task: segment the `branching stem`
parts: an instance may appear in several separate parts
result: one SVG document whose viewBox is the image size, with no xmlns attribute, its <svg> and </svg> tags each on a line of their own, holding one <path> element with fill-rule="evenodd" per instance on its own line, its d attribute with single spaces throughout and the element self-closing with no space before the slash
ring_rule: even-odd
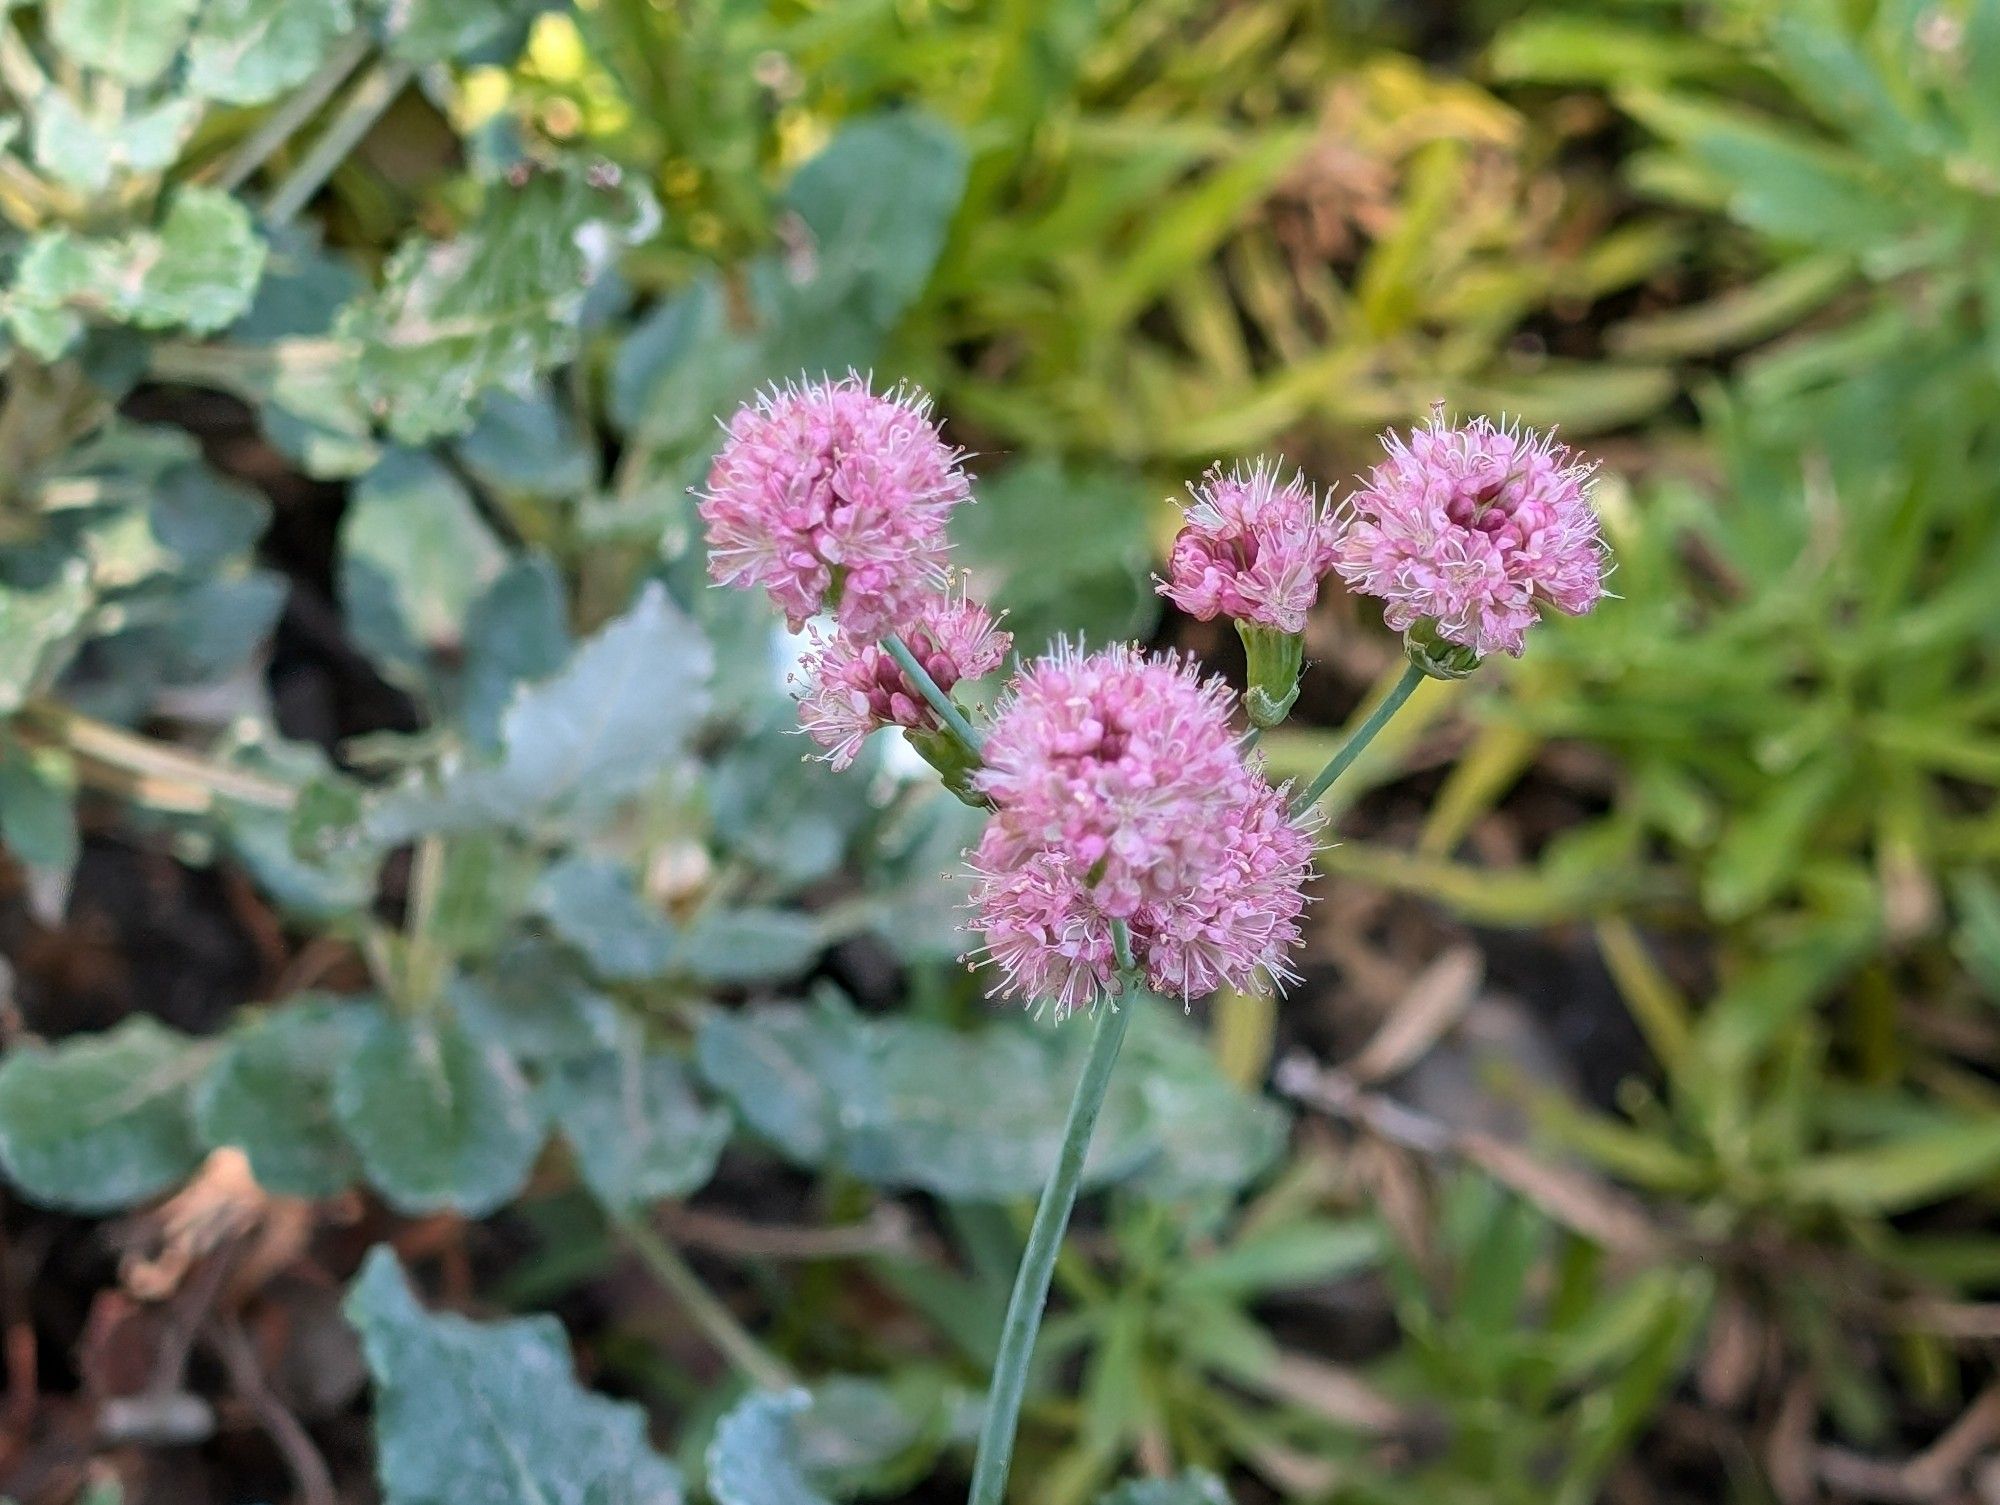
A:
<svg viewBox="0 0 2000 1505">
<path fill-rule="evenodd" d="M 1293 800 L 1294 815 L 1301 815 L 1309 811 L 1332 785 L 1359 757 L 1425 678 L 1424 670 L 1411 662 L 1382 701 L 1321 771 Z"/>
<path fill-rule="evenodd" d="M 411 65 L 397 60 L 382 60 L 369 70 L 355 87 L 342 108 L 271 195 L 263 214 L 266 224 L 274 228 L 288 223 L 309 201 L 400 94 L 415 72 Z"/>
<path fill-rule="evenodd" d="M 900 636 L 891 633 L 882 640 L 883 645 L 947 727 L 975 757 L 983 755 L 983 738 L 971 725 L 955 702 L 935 681 Z"/>
<path fill-rule="evenodd" d="M 644 1265 L 667 1288 L 707 1339 L 745 1378 L 763 1389 L 788 1390 L 797 1381 L 788 1366 L 760 1344 L 702 1281 L 680 1254 L 639 1215 L 616 1217 L 616 1228 Z"/>
</svg>

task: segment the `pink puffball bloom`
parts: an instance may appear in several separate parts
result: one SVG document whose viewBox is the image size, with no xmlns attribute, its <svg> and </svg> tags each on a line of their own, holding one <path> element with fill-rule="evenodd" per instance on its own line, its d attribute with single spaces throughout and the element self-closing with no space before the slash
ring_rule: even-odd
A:
<svg viewBox="0 0 2000 1505">
<path fill-rule="evenodd" d="M 869 733 L 890 724 L 928 733 L 942 730 L 935 712 L 887 651 L 878 644 L 839 627 L 829 637 L 817 639 L 802 661 L 807 686 L 800 699 L 801 727 L 827 750 L 826 759 L 837 770 L 851 765 Z M 949 694 L 961 680 L 978 678 L 997 669 L 1011 647 L 1011 635 L 996 628 L 991 614 L 972 600 L 940 594 L 925 598 L 904 630 L 905 643 L 939 688 Z"/>
<path fill-rule="evenodd" d="M 1401 632 L 1433 623 L 1437 637 L 1481 655 L 1499 651 L 1517 655 L 1542 603 L 1573 616 L 1589 611 L 1601 597 L 1604 556 L 1597 518 L 1586 495 L 1592 467 L 1574 461 L 1570 448 L 1529 430 L 1496 427 L 1483 417 L 1457 427 L 1445 424 L 1440 404 L 1428 425 L 1403 438 L 1386 436 L 1387 456 L 1352 500 L 1335 567 L 1353 589 L 1383 599 L 1387 624 Z"/>
<path fill-rule="evenodd" d="M 764 587 L 795 630 L 824 608 L 833 607 L 840 626 L 866 638 L 903 627 L 923 598 L 945 586 L 946 516 L 971 494 L 958 451 L 945 443 L 930 417 L 928 399 L 901 390 L 876 395 L 862 377 L 775 388 L 735 413 L 698 503 L 710 542 L 710 574 L 717 584 Z"/>
<path fill-rule="evenodd" d="M 1010 847 L 1003 866 L 1045 847 L 1060 853 L 1084 876 L 1108 916 L 1130 918 L 1144 901 L 1179 893 L 1191 872 L 1205 866 L 1216 836 L 1212 821 L 1243 766 L 1228 719 L 1229 692 L 1219 679 L 1202 680 L 1195 663 L 1170 656 L 1149 658 L 1127 644 L 1090 654 L 1064 647 L 1024 668 L 1004 699 L 988 734 L 975 787 L 993 802 Z"/>
<path fill-rule="evenodd" d="M 1263 463 L 1225 473 L 1216 467 L 1190 489 L 1193 500 L 1171 552 L 1168 577 L 1160 583 L 1162 594 L 1192 615 L 1204 621 L 1222 616 L 1292 634 L 1302 633 L 1321 581 L 1333 567 L 1339 528 L 1301 473 L 1284 482 L 1276 465 Z"/>
<path fill-rule="evenodd" d="M 970 864 L 976 879 L 973 899 L 985 960 L 1000 970 L 999 993 L 1036 1000 L 1061 1016 L 1110 996 L 1116 972 L 1112 922 L 1128 923 L 1135 959 L 1151 988 L 1186 999 L 1225 984 L 1250 990 L 1288 979 L 1311 854 L 1310 840 L 1288 815 L 1285 797 L 1245 763 L 1228 722 L 1229 692 L 1185 661 L 1119 647 L 1088 655 L 1062 649 L 1025 669 L 1002 707 L 985 744 L 985 766 L 973 781 L 996 809 Z"/>
</svg>

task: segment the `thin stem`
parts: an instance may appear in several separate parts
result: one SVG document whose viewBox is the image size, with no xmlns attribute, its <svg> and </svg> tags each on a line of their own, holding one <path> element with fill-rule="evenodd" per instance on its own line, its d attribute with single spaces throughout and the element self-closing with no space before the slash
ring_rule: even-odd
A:
<svg viewBox="0 0 2000 1505">
<path fill-rule="evenodd" d="M 267 224 L 274 227 L 285 224 L 303 208 L 401 92 L 414 74 L 413 66 L 395 59 L 378 62 L 358 83 L 339 112 L 288 175 L 272 193 L 263 213 Z"/>
<path fill-rule="evenodd" d="M 1086 1153 L 1133 1008 L 1140 1002 L 1136 989 L 1128 986 L 1124 997 L 1100 1002 L 1089 1052 L 1072 1099 L 1056 1163 L 1041 1194 L 1008 1305 L 981 1428 L 968 1505 L 1001 1505 L 1016 1437 L 1029 1366 L 1058 1255 L 1078 1193 Z M 1129 945 L 1120 926 L 1120 958 L 1129 957 Z"/>
<path fill-rule="evenodd" d="M 249 179 L 305 122 L 319 111 L 359 65 L 373 45 L 371 34 L 364 28 L 353 33 L 339 45 L 323 66 L 263 119 L 222 162 L 214 180 L 216 186 L 232 191 Z"/>
<path fill-rule="evenodd" d="M 97 720 L 50 701 L 29 701 L 16 714 L 16 728 L 27 741 L 62 746 L 82 761 L 122 777 L 117 788 L 156 808 L 179 813 L 204 814 L 220 799 L 269 810 L 290 811 L 296 792 L 287 784 Z"/>
<path fill-rule="evenodd" d="M 1416 664 L 1410 663 L 1383 700 L 1315 778 L 1293 801 L 1293 814 L 1302 814 L 1310 810 L 1331 785 L 1354 763 L 1426 676 Z"/>
<path fill-rule="evenodd" d="M 435 834 L 418 839 L 412 854 L 404 923 L 401 984 L 409 1007 L 420 1013 L 433 1013 L 449 961 L 436 933 L 436 918 L 444 880 L 446 853 L 444 838 Z"/>
<path fill-rule="evenodd" d="M 883 645 L 951 732 L 976 756 L 983 754 L 983 740 L 948 694 L 940 688 L 899 635 L 891 634 L 882 639 Z"/>
<path fill-rule="evenodd" d="M 738 1321 L 677 1252 L 638 1216 L 617 1217 L 615 1226 L 651 1273 L 670 1291 L 686 1313 L 719 1352 L 750 1381 L 761 1388 L 784 1390 L 797 1382 L 788 1366 L 762 1346 Z"/>
<path fill-rule="evenodd" d="M 38 109 L 43 97 L 54 89 L 54 85 L 21 35 L 14 21 L 10 17 L 0 24 L 0 82 L 22 108 L 22 113 L 32 113 Z"/>
</svg>

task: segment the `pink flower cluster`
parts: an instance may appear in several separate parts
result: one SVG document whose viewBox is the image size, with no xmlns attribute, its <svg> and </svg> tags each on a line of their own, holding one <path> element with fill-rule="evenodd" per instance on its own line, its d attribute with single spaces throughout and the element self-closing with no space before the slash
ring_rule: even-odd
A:
<svg viewBox="0 0 2000 1505">
<path fill-rule="evenodd" d="M 892 725 L 929 733 L 941 730 L 936 713 L 883 646 L 842 629 L 818 639 L 804 658 L 805 690 L 800 699 L 801 727 L 827 750 L 827 760 L 835 770 L 850 766 L 870 732 Z M 907 646 L 938 687 L 949 694 L 961 680 L 977 678 L 996 670 L 1011 648 L 1011 635 L 996 628 L 991 615 L 978 603 L 941 593 L 922 600 L 904 634 Z"/>
<path fill-rule="evenodd" d="M 1001 971 L 1000 992 L 1046 1003 L 1063 1015 L 1111 994 L 1117 963 L 1112 923 L 1126 922 L 1136 963 L 1153 990 L 1190 999 L 1224 985 L 1251 990 L 1288 979 L 1311 857 L 1311 840 L 1287 814 L 1284 796 L 1244 762 L 1228 722 L 1229 694 L 1219 681 L 1201 679 L 1193 664 L 1120 647 L 1089 654 L 1062 649 L 1023 670 L 996 718 L 975 783 L 996 809 L 971 863 L 977 882 L 973 900 L 986 958 Z"/>
<path fill-rule="evenodd" d="M 984 959 L 1000 972 L 998 990 L 1069 1012 L 1097 1004 L 1119 987 L 1118 927 L 1128 933 L 1133 963 L 1151 990 L 1188 999 L 1224 986 L 1252 990 L 1290 981 L 1313 845 L 1285 794 L 1248 763 L 1230 724 L 1231 694 L 1188 661 L 1121 646 L 1093 653 L 1064 648 L 1020 670 L 987 736 L 946 726 L 883 642 L 895 633 L 942 692 L 999 667 L 1011 644 L 983 607 L 947 589 L 945 518 L 971 488 L 919 395 L 875 393 L 855 377 L 772 391 L 735 415 L 700 500 L 718 583 L 765 588 L 796 629 L 829 609 L 835 624 L 805 654 L 801 722 L 837 768 L 851 763 L 872 730 L 900 725 L 956 793 L 994 812 L 970 861 Z M 1194 616 L 1235 618 L 1250 654 L 1253 717 L 1261 727 L 1281 718 L 1295 693 L 1304 622 L 1329 571 L 1386 603 L 1385 616 L 1431 673 L 1455 673 L 1495 650 L 1517 654 L 1540 605 L 1580 614 L 1602 595 L 1602 549 L 1586 493 L 1589 471 L 1553 440 L 1479 420 L 1452 428 L 1439 415 L 1406 439 L 1388 438 L 1388 456 L 1336 520 L 1303 478 L 1269 465 L 1207 476 L 1196 488 L 1161 591 Z"/>
<path fill-rule="evenodd" d="M 698 505 L 709 536 L 711 576 L 718 584 L 763 587 L 795 630 L 830 606 L 843 627 L 865 636 L 896 629 L 945 584 L 946 516 L 971 494 L 957 451 L 946 444 L 929 418 L 928 401 L 908 393 L 875 394 L 858 375 L 839 380 L 790 386 L 767 393 L 735 414 Z"/>
<path fill-rule="evenodd" d="M 1576 463 L 1567 447 L 1530 431 L 1496 427 L 1482 417 L 1457 428 L 1446 424 L 1440 412 L 1405 440 L 1392 435 L 1384 441 L 1389 455 L 1350 502 L 1350 516 L 1340 542 L 1335 568 L 1354 589 L 1383 599 L 1387 624 L 1400 632 L 1432 623 L 1437 637 L 1482 655 L 1500 651 L 1518 655 L 1540 603 L 1572 615 L 1588 612 L 1602 596 L 1603 551 L 1598 522 L 1586 496 L 1591 467 Z"/>
<path fill-rule="evenodd" d="M 1302 632 L 1322 580 L 1334 566 L 1339 527 L 1300 472 L 1283 482 L 1278 467 L 1260 462 L 1253 467 L 1226 472 L 1216 468 L 1190 489 L 1193 500 L 1171 552 L 1168 577 L 1160 583 L 1163 595 L 1201 621 L 1223 616 L 1289 633 Z"/>
</svg>

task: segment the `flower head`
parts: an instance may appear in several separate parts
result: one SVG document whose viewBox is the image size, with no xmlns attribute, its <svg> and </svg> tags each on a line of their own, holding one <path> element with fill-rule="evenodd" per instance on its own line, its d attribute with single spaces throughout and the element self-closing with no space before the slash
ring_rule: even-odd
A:
<svg viewBox="0 0 2000 1505">
<path fill-rule="evenodd" d="M 1429 424 L 1404 438 L 1386 437 L 1387 456 L 1352 500 L 1335 567 L 1354 589 L 1383 599 L 1387 624 L 1399 631 L 1430 635 L 1481 656 L 1498 650 L 1517 655 L 1541 603 L 1573 615 L 1590 611 L 1602 594 L 1603 552 L 1597 519 L 1586 494 L 1592 467 L 1575 462 L 1568 447 L 1528 430 L 1496 427 L 1483 417 L 1458 427 L 1445 424 L 1440 404 Z"/>
<path fill-rule="evenodd" d="M 1220 615 L 1294 634 L 1302 632 L 1321 580 L 1333 566 L 1339 529 L 1301 473 L 1284 482 L 1278 467 L 1261 462 L 1249 469 L 1212 470 L 1190 491 L 1193 499 L 1171 553 L 1168 578 L 1161 582 L 1162 595 L 1203 621 Z"/>
<path fill-rule="evenodd" d="M 1021 856 L 1044 846 L 1058 850 L 1084 874 L 1108 915 L 1128 918 L 1146 899 L 1175 893 L 1215 839 L 1208 817 L 1217 809 L 1224 787 L 1243 767 L 1228 720 L 1228 691 L 1219 679 L 1202 680 L 1194 663 L 1170 656 L 1149 658 L 1128 645 L 1088 654 L 1063 648 L 1026 667 L 1011 688 L 987 736 L 977 787 L 994 803 Z"/>
<path fill-rule="evenodd" d="M 894 725 L 928 733 L 940 730 L 936 713 L 881 644 L 838 627 L 828 637 L 817 637 L 802 661 L 807 686 L 800 699 L 801 726 L 827 750 L 827 760 L 836 770 L 849 766 L 858 754 L 863 740 L 877 728 Z M 948 694 L 960 680 L 978 678 L 998 667 L 1011 647 L 1011 635 L 997 629 L 989 612 L 966 598 L 938 594 L 923 599 L 903 633 L 908 647 L 939 688 Z"/>
<path fill-rule="evenodd" d="M 1228 694 L 1217 680 L 1201 681 L 1191 663 L 1120 647 L 1089 655 L 1063 649 L 1025 669 L 986 739 L 985 768 L 974 781 L 996 810 L 970 863 L 976 880 L 973 902 L 986 960 L 1000 970 L 999 992 L 1033 999 L 1063 1014 L 1094 1003 L 1115 989 L 1114 921 L 1128 925 L 1135 960 L 1153 989 L 1188 998 L 1224 985 L 1255 989 L 1291 976 L 1285 957 L 1296 942 L 1311 843 L 1289 816 L 1284 796 L 1245 763 L 1228 724 Z"/>
<path fill-rule="evenodd" d="M 956 451 L 945 443 L 930 417 L 927 399 L 903 391 L 875 394 L 861 376 L 775 388 L 735 413 L 698 505 L 709 535 L 711 577 L 721 584 L 764 587 L 795 629 L 830 605 L 842 627 L 867 636 L 894 630 L 945 583 L 945 516 L 971 493 Z"/>
</svg>

